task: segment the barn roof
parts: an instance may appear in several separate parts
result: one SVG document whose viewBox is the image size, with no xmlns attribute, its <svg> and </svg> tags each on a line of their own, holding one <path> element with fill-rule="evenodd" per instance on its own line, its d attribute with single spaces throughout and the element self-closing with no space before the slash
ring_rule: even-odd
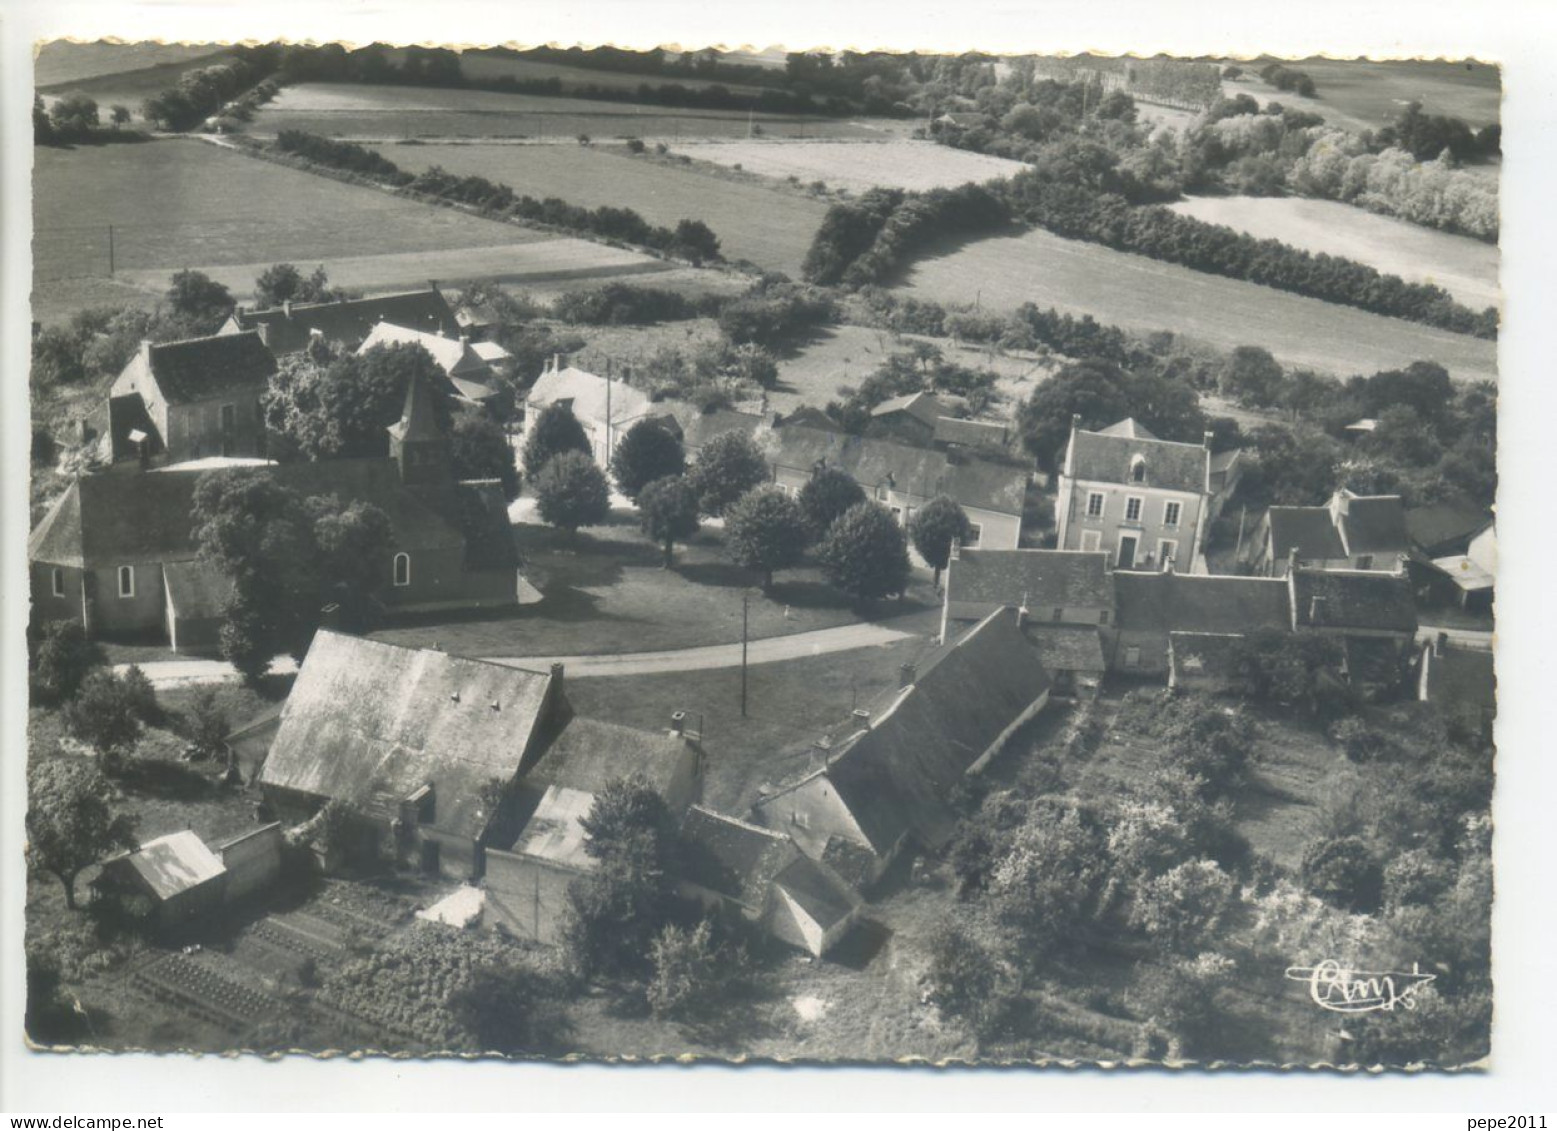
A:
<svg viewBox="0 0 1557 1131">
<path fill-rule="evenodd" d="M 478 379 L 490 376 L 490 366 L 471 346 L 467 341 L 457 337 L 447 337 L 437 333 L 404 327 L 388 321 L 377 323 L 356 352 L 365 353 L 380 346 L 403 345 L 418 345 L 425 349 L 446 376 Z"/>
<path fill-rule="evenodd" d="M 800 854 L 779 872 L 773 881 L 777 889 L 789 897 L 822 929 L 827 930 L 844 920 L 860 905 L 861 899 L 842 879 L 825 867 Z"/>
<path fill-rule="evenodd" d="M 1021 549 L 1006 550 L 965 548 L 951 561 L 946 575 L 947 599 L 954 602 L 995 603 L 1038 610 L 1059 607 L 1111 607 L 1113 601 L 1106 552 Z"/>
<path fill-rule="evenodd" d="M 1272 506 L 1267 512 L 1270 532 L 1271 554 L 1273 560 L 1285 561 L 1295 549 L 1300 560 L 1339 560 L 1347 557 L 1347 553 L 1328 507 L 1296 507 Z"/>
<path fill-rule="evenodd" d="M 1406 531 L 1411 542 L 1431 554 L 1463 550 L 1469 539 L 1493 523 L 1493 514 L 1486 508 L 1468 500 L 1461 499 L 1411 508 L 1405 512 Z"/>
<path fill-rule="evenodd" d="M 651 401 L 645 393 L 621 380 L 610 380 L 570 366 L 562 369 L 547 368 L 538 378 L 527 395 L 526 402 L 531 409 L 542 408 L 558 402 L 569 402 L 574 416 L 582 421 L 605 422 L 608 396 L 612 423 L 618 426 L 631 423 L 651 411 Z"/>
<path fill-rule="evenodd" d="M 301 665 L 261 775 L 261 783 L 317 797 L 339 798 L 371 811 L 384 812 L 426 784 L 434 788 L 435 829 L 477 838 L 491 819 L 481 797 L 492 781 L 507 783 L 515 778 L 543 723 L 551 688 L 551 675 L 320 630 Z"/>
<path fill-rule="evenodd" d="M 139 849 L 108 863 L 132 869 L 159 900 L 167 900 L 219 877 L 226 870 L 221 861 L 193 830 L 184 830 L 160 837 L 141 845 Z"/>
<path fill-rule="evenodd" d="M 760 906 L 768 884 L 798 853 L 791 839 L 783 834 L 698 806 L 691 806 L 682 824 L 682 838 L 686 847 L 685 874 L 688 880 L 710 891 L 749 905 Z"/>
<path fill-rule="evenodd" d="M 944 411 L 943 407 L 933 394 L 925 391 L 920 391 L 884 400 L 871 409 L 871 415 L 878 418 L 892 415 L 901 412 L 933 428 Z"/>
<path fill-rule="evenodd" d="M 1400 632 L 1415 632 L 1418 623 L 1411 584 L 1406 575 L 1369 571 L 1325 571 L 1300 568 L 1290 576 L 1296 626 L 1305 627 Z"/>
<path fill-rule="evenodd" d="M 229 327 L 241 330 L 261 330 L 270 349 L 276 353 L 296 352 L 308 345 L 315 331 L 328 341 L 353 347 L 367 338 L 377 324 L 385 320 L 401 327 L 458 338 L 460 325 L 442 294 L 436 288 L 416 291 L 323 303 L 297 303 L 262 311 L 236 311 L 229 321 Z"/>
<path fill-rule="evenodd" d="M 939 444 L 955 444 L 969 446 L 980 446 L 1003 447 L 1011 431 L 1007 423 L 999 421 L 961 419 L 942 415 L 935 420 L 933 442 Z"/>
<path fill-rule="evenodd" d="M 547 786 L 536 808 L 526 823 L 512 851 L 583 871 L 594 867 L 594 862 L 587 852 L 588 835 L 582 823 L 592 809 L 595 798 L 593 793 L 556 785 Z"/>
<path fill-rule="evenodd" d="M 564 713 L 558 722 L 542 730 L 543 753 L 525 780 L 538 786 L 555 785 L 595 794 L 617 779 L 639 773 L 663 796 L 670 788 L 687 753 L 687 740 L 666 731 L 648 731 Z"/>
<path fill-rule="evenodd" d="M 1226 575 L 1201 575 L 1166 572 L 1117 571 L 1112 574 L 1115 594 L 1115 623 L 1123 631 L 1242 633 L 1265 629 L 1291 629 L 1288 587 L 1284 580 Z"/>
<path fill-rule="evenodd" d="M 1346 545 L 1351 554 L 1388 553 L 1404 553 L 1408 546 L 1408 539 L 1403 502 L 1399 495 L 1382 496 L 1351 496 L 1345 500 L 1344 507 L 1338 519 Z"/>
<path fill-rule="evenodd" d="M 1044 668 L 1051 672 L 1103 672 L 1106 668 L 1099 629 L 1093 626 L 1079 625 L 1047 625 L 1033 624 L 1028 631 Z"/>
<path fill-rule="evenodd" d="M 1208 450 L 1202 445 L 1160 440 L 1134 421 L 1127 419 L 1100 431 L 1075 430 L 1072 434 L 1066 465 L 1067 473 L 1079 480 L 1125 484 L 1132 482 L 1131 469 L 1138 456 L 1145 464 L 1143 486 L 1192 493 L 1204 493 L 1208 488 L 1210 461 Z"/>
<path fill-rule="evenodd" d="M 151 376 L 167 402 L 175 405 L 197 402 L 264 385 L 276 370 L 275 358 L 255 333 L 225 334 L 146 346 L 128 364 L 127 369 L 138 368 Z"/>
</svg>

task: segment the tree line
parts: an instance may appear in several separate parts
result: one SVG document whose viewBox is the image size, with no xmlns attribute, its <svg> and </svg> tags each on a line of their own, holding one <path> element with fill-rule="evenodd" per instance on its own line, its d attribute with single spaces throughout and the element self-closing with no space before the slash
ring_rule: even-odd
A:
<svg viewBox="0 0 1557 1131">
<path fill-rule="evenodd" d="M 164 130 L 179 132 L 193 129 L 242 92 L 255 86 L 254 99 L 240 114 L 251 113 L 254 107 L 274 96 L 278 88 L 275 83 L 265 83 L 263 91 L 257 88 L 261 80 L 274 70 L 277 52 L 274 45 L 259 47 L 241 47 L 233 49 L 233 56 L 226 61 L 186 72 L 175 85 L 149 97 L 142 103 L 141 114 Z"/>
</svg>

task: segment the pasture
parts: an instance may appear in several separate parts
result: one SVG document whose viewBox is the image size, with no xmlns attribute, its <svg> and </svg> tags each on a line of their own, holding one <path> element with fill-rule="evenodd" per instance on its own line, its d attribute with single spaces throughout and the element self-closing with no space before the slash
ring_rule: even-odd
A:
<svg viewBox="0 0 1557 1131">
<path fill-rule="evenodd" d="M 475 82 L 506 78 L 526 82 L 555 79 L 562 83 L 564 92 L 573 87 L 587 86 L 635 91 L 642 85 L 675 85 L 690 89 L 704 89 L 719 85 L 734 93 L 757 93 L 764 87 L 670 74 L 624 72 L 468 50 L 460 55 L 461 71 L 468 80 Z M 391 50 L 389 56 L 394 59 L 400 52 Z"/>
<path fill-rule="evenodd" d="M 691 156 L 723 166 L 738 168 L 760 176 L 782 179 L 793 177 L 806 184 L 820 180 L 830 188 L 862 192 L 878 186 L 920 191 L 1006 177 L 1025 167 L 1022 162 L 956 149 L 928 141 L 905 139 L 888 142 L 812 141 L 723 141 L 701 144 L 687 151 Z"/>
<path fill-rule="evenodd" d="M 1019 235 L 977 240 L 920 260 L 909 270 L 900 290 L 957 307 L 973 302 L 994 309 L 1011 309 L 1028 302 L 1140 331 L 1168 331 L 1224 349 L 1245 345 L 1262 345 L 1285 363 L 1348 376 L 1401 366 L 1416 360 L 1438 360 L 1459 380 L 1495 380 L 1497 343 L 1415 324 L 1207 273 L 1035 230 Z"/>
<path fill-rule="evenodd" d="M 468 90 L 382 85 L 305 83 L 287 88 L 257 114 L 247 131 L 261 137 L 289 128 L 360 140 L 455 137 L 573 138 L 582 133 L 601 138 L 634 137 L 672 141 L 705 137 L 745 137 L 757 125 L 770 137 L 892 137 L 904 124 L 893 120 L 861 121 L 823 117 L 747 113 L 740 110 L 696 110 L 582 99 Z"/>
<path fill-rule="evenodd" d="M 1273 238 L 1307 251 L 1351 258 L 1411 282 L 1428 283 L 1444 288 L 1460 302 L 1476 310 L 1499 304 L 1499 250 L 1495 245 L 1376 214 L 1347 204 L 1316 199 L 1235 196 L 1190 198 L 1170 206 L 1173 211 L 1211 223 L 1222 224 L 1260 238 Z"/>
<path fill-rule="evenodd" d="M 763 268 L 798 276 L 803 259 L 828 205 L 776 187 L 736 181 L 717 174 L 630 155 L 625 148 L 575 145 L 454 144 L 377 147 L 382 154 L 407 171 L 418 172 L 436 164 L 458 175 L 479 175 L 511 186 L 516 192 L 540 198 L 554 196 L 585 207 L 611 206 L 633 208 L 653 224 L 673 226 L 682 219 L 701 219 L 719 236 L 726 259 L 751 261 Z"/>
<path fill-rule="evenodd" d="M 84 93 L 97 101 L 106 123 L 108 109 L 117 103 L 126 106 L 139 122 L 141 103 L 147 98 L 177 84 L 183 73 L 222 61 L 228 52 L 218 45 L 166 45 L 154 43 L 119 45 L 104 43 L 75 44 L 55 42 L 44 46 L 35 63 L 35 85 L 48 104 L 66 93 Z"/>
<path fill-rule="evenodd" d="M 1256 72 L 1263 62 L 1243 63 L 1245 76 L 1227 87 L 1229 94 L 1244 91 L 1259 97 L 1262 102 L 1273 100 L 1323 115 L 1330 123 L 1355 131 L 1378 128 L 1394 121 L 1411 101 L 1421 102 L 1426 113 L 1459 117 L 1476 128 L 1499 121 L 1501 94 L 1501 76 L 1496 65 L 1470 61 L 1424 60 L 1372 61 L 1313 58 L 1289 64 L 1309 74 L 1316 84 L 1318 97 L 1309 99 L 1280 91 L 1260 80 Z"/>
</svg>

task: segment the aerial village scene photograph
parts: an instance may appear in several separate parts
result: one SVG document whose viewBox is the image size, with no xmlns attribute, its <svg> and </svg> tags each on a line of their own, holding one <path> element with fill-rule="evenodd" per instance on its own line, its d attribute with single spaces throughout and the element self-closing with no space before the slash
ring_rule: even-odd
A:
<svg viewBox="0 0 1557 1131">
<path fill-rule="evenodd" d="M 1500 72 L 1486 61 L 1236 58 L 57 41 L 34 56 L 25 1025 L 35 1049 L 851 1062 L 1142 1063 L 1454 1068 L 1483 1062 L 1490 1049 Z"/>
</svg>

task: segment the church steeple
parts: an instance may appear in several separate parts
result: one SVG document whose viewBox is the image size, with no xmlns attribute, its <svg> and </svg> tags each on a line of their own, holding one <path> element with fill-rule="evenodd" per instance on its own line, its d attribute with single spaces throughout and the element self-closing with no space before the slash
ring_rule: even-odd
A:
<svg viewBox="0 0 1557 1131">
<path fill-rule="evenodd" d="M 402 418 L 389 427 L 390 455 L 399 464 L 403 483 L 410 485 L 436 485 L 447 481 L 450 476 L 447 441 L 437 423 L 432 391 L 418 375 L 413 375 L 408 385 Z"/>
</svg>

